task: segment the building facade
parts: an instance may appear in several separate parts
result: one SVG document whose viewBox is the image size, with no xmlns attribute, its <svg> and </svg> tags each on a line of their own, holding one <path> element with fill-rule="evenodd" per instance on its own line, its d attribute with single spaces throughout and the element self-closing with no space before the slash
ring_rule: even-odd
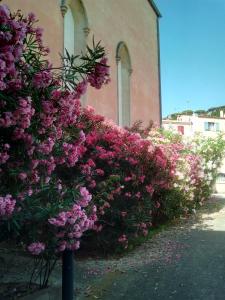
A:
<svg viewBox="0 0 225 300">
<path fill-rule="evenodd" d="M 161 117 L 160 82 L 159 51 L 159 36 L 158 21 L 160 14 L 152 0 L 46 0 L 3 0 L 2 3 L 8 5 L 12 11 L 19 9 L 25 14 L 32 11 L 36 14 L 39 20 L 39 26 L 44 28 L 44 40 L 51 50 L 50 59 L 55 66 L 60 65 L 59 53 L 63 53 L 65 47 L 72 54 L 79 54 L 81 50 L 84 50 L 87 44 L 91 45 L 93 36 L 96 41 L 101 41 L 101 44 L 106 48 L 107 56 L 109 60 L 111 79 L 111 83 L 103 88 L 100 92 L 90 88 L 86 96 L 82 100 L 84 104 L 93 106 L 97 112 L 104 115 L 108 118 L 113 120 L 121 125 L 130 125 L 137 120 L 141 120 L 146 124 L 151 120 L 158 124 L 160 123 Z"/>
<path fill-rule="evenodd" d="M 218 133 L 222 132 L 225 133 L 225 117 L 222 111 L 221 112 L 220 117 L 203 116 L 195 114 L 191 115 L 182 115 L 178 116 L 176 120 L 168 119 L 163 119 L 162 124 L 163 128 L 179 133 L 185 136 L 192 136 L 196 133 L 202 133 L 204 136 L 209 137 L 216 137 Z"/>
</svg>

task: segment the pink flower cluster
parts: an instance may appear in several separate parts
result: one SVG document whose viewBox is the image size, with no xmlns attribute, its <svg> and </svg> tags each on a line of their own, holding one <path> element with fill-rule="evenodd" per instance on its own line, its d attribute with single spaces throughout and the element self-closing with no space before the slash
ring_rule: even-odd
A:
<svg viewBox="0 0 225 300">
<path fill-rule="evenodd" d="M 118 242 L 122 244 L 125 249 L 128 247 L 128 240 L 126 235 L 125 234 L 121 235 L 118 239 Z"/>
<path fill-rule="evenodd" d="M 195 185 L 198 185 L 200 181 L 200 179 L 199 174 L 202 173 L 201 158 L 199 156 L 192 154 L 187 154 L 185 158 L 188 163 L 190 167 L 189 170 L 189 174 L 190 182 Z"/>
<path fill-rule="evenodd" d="M 41 254 L 45 249 L 45 244 L 41 242 L 35 242 L 33 243 L 32 243 L 27 247 L 29 252 L 33 255 L 35 255 L 36 256 Z"/>
<path fill-rule="evenodd" d="M 149 138 L 153 139 L 154 144 L 158 146 L 165 155 L 171 167 L 170 170 L 170 174 L 173 179 L 172 189 L 173 188 L 180 192 L 180 197 L 179 201 L 181 202 L 180 206 L 181 210 L 186 213 L 192 209 L 196 207 L 197 203 L 201 203 L 203 199 L 201 195 L 203 191 L 204 194 L 204 173 L 201 162 L 201 159 L 199 155 L 192 150 L 193 146 L 189 145 L 182 141 L 180 137 L 171 134 L 167 137 L 155 129 L 149 134 Z M 158 162 L 160 160 L 157 158 Z"/>
<path fill-rule="evenodd" d="M 81 82 L 77 84 L 75 91 L 75 97 L 76 99 L 80 99 L 82 95 L 84 95 L 86 93 L 88 84 L 87 80 L 85 80 L 81 81 Z"/>
<path fill-rule="evenodd" d="M 22 60 L 22 56 L 24 51 L 24 41 L 26 36 L 35 36 L 39 49 L 43 55 L 48 53 L 48 49 L 44 48 L 42 44 L 42 33 L 39 28 L 34 28 L 33 24 L 36 20 L 34 14 L 29 14 L 27 18 L 21 18 L 19 11 L 16 15 L 11 15 L 9 10 L 6 5 L 1 5 L 0 8 L 0 90 L 5 90 L 16 91 L 22 88 L 24 83 L 21 76 L 21 73 L 18 67 L 19 64 L 25 68 L 24 63 Z"/>
<path fill-rule="evenodd" d="M 6 5 L 0 5 L 0 28 L 2 27 L 0 34 L 0 90 L 11 89 L 16 89 L 21 88 L 22 83 L 20 78 L 19 73 L 16 67 L 16 63 L 20 60 L 23 48 L 23 44 L 22 42 L 27 32 L 27 26 L 23 21 L 19 21 L 15 22 L 10 16 L 10 11 Z"/>
<path fill-rule="evenodd" d="M 57 96 L 57 94 L 53 93 L 53 97 L 56 96 L 56 100 L 58 98 L 59 110 L 59 114 L 60 112 L 57 122 L 57 127 L 59 126 L 67 128 L 65 127 L 67 127 L 75 125 L 78 117 L 80 113 L 80 109 L 81 105 L 79 100 L 77 99 L 76 98 L 74 93 L 67 93 L 59 98 Z"/>
<path fill-rule="evenodd" d="M 4 197 L 0 197 L 0 217 L 10 217 L 13 213 L 15 209 L 16 202 L 17 201 L 13 199 L 12 195 L 9 194 Z"/>
<path fill-rule="evenodd" d="M 92 198 L 92 196 L 89 192 L 86 187 L 82 187 L 81 186 L 80 191 L 81 198 L 78 203 L 81 207 L 87 207 Z"/>
<path fill-rule="evenodd" d="M 63 152 L 64 150 L 67 165 L 71 167 L 75 166 L 75 165 L 80 157 L 82 156 L 83 151 L 83 147 L 80 145 L 75 144 L 63 143 Z"/>
<path fill-rule="evenodd" d="M 23 131 L 30 126 L 31 122 L 31 119 L 34 114 L 35 110 L 32 108 L 31 103 L 31 99 L 29 98 L 19 98 L 18 101 L 18 105 L 17 109 L 13 112 L 7 111 L 3 113 L 0 119 L 0 127 L 6 128 L 17 125 L 16 129 Z"/>
<path fill-rule="evenodd" d="M 55 235 L 58 240 L 58 244 L 57 251 L 61 252 L 65 250 L 65 249 L 76 250 L 78 249 L 80 244 L 79 240 L 85 231 L 93 228 L 95 223 L 97 219 L 96 212 L 96 208 L 93 206 L 92 211 L 89 215 L 85 212 L 84 208 L 86 208 L 91 200 L 92 197 L 88 191 L 85 187 L 81 187 L 80 190 L 81 199 L 75 204 L 74 204 L 70 210 L 61 212 L 55 217 L 49 219 L 48 222 L 55 227 Z"/>
<path fill-rule="evenodd" d="M 99 220 L 94 227 L 100 236 L 104 239 L 104 232 L 107 232 L 107 224 L 119 228 L 117 223 L 119 219 L 122 224 L 115 242 L 122 236 L 126 235 L 126 240 L 119 242 L 127 248 L 129 239 L 139 234 L 146 235 L 155 213 L 160 210 L 161 204 L 160 193 L 171 188 L 173 178 L 172 173 L 172 167 L 167 156 L 161 148 L 155 145 L 149 140 L 142 139 L 139 134 L 131 132 L 101 118 L 96 115 L 92 109 L 88 108 L 83 110 L 78 122 L 80 128 L 88 128 L 87 132 L 85 131 L 86 138 L 83 144 L 86 150 L 82 154 L 81 159 L 75 163 L 85 177 L 86 184 L 91 191 L 93 200 L 97 207 L 97 212 Z M 145 219 L 146 228 L 136 226 L 140 223 L 139 218 Z M 150 209 L 154 212 L 149 214 Z M 132 227 L 130 219 L 133 221 Z"/>
<path fill-rule="evenodd" d="M 0 153 L 0 165 L 6 163 L 9 158 L 8 149 L 9 151 L 10 145 L 8 144 L 3 144 L 2 147 L 2 151 Z"/>
<path fill-rule="evenodd" d="M 110 82 L 109 75 L 109 68 L 107 65 L 107 58 L 105 57 L 101 59 L 101 60 L 96 66 L 95 71 L 88 76 L 88 81 L 92 87 L 96 87 L 94 88 L 99 89 L 101 88 L 103 84 L 107 84 Z"/>
<path fill-rule="evenodd" d="M 48 87 L 51 83 L 53 79 L 52 71 L 51 73 L 50 70 L 44 70 L 35 74 L 33 78 L 33 84 L 36 88 L 41 89 L 39 88 L 44 88 Z"/>
</svg>

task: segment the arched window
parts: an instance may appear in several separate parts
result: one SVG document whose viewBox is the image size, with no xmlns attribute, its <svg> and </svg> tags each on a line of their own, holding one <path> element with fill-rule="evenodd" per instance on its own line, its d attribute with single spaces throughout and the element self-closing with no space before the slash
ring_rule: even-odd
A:
<svg viewBox="0 0 225 300">
<path fill-rule="evenodd" d="M 64 52 L 66 48 L 70 55 L 74 54 L 75 48 L 75 24 L 73 15 L 72 11 L 70 7 L 69 8 L 68 6 L 67 11 L 64 17 Z"/>
<path fill-rule="evenodd" d="M 117 72 L 118 100 L 118 121 L 119 125 L 124 126 L 129 126 L 130 124 L 130 77 L 132 69 L 131 68 L 131 62 L 129 53 L 127 48 L 124 42 L 121 42 L 118 44 L 116 57 L 117 63 Z"/>
<path fill-rule="evenodd" d="M 64 16 L 64 53 L 66 48 L 70 55 L 80 55 L 82 51 L 84 52 L 86 48 L 87 40 L 86 42 L 89 31 L 88 22 L 86 12 L 81 0 L 62 0 L 61 7 L 62 12 Z M 81 96 L 81 101 L 83 105 L 86 103 L 86 95 Z"/>
<path fill-rule="evenodd" d="M 81 0 L 69 0 L 65 1 L 65 0 L 61 6 L 66 7 L 64 15 L 64 49 L 67 49 L 70 54 L 72 54 L 76 55 L 81 53 L 81 51 L 84 51 L 86 47 L 86 39 L 89 32 L 87 18 L 84 6 L 83 5 Z"/>
</svg>

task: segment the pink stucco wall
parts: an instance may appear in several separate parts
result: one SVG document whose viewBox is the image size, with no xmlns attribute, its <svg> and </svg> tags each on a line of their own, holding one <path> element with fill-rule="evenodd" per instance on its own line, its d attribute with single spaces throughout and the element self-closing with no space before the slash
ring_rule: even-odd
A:
<svg viewBox="0 0 225 300">
<path fill-rule="evenodd" d="M 55 65 L 60 65 L 60 58 L 58 54 L 63 52 L 63 18 L 60 9 L 59 1 L 57 0 L 3 0 L 1 3 L 9 6 L 12 11 L 16 11 L 20 9 L 24 16 L 25 15 L 30 12 L 34 12 L 37 17 L 39 21 L 36 26 L 44 28 L 43 34 L 46 45 L 50 48 L 51 52 L 50 56 L 51 62 Z"/>
<path fill-rule="evenodd" d="M 160 119 L 158 61 L 157 24 L 157 17 L 147 0 L 83 0 L 83 4 L 86 10 L 90 31 L 88 39 L 90 43 L 94 34 L 96 41 L 101 40 L 107 51 L 109 62 L 111 69 L 111 83 L 100 91 L 90 88 L 87 97 L 87 104 L 91 105 L 96 108 L 97 112 L 103 114 L 107 117 L 116 121 L 118 116 L 117 109 L 117 79 L 116 50 L 118 44 L 121 40 L 126 44 L 130 54 L 132 67 L 133 71 L 131 77 L 131 124 L 136 120 L 143 120 L 146 125 L 150 119 L 158 123 Z M 51 59 L 53 63 L 58 65 L 60 61 L 58 55 L 63 49 L 63 19 L 60 9 L 60 0 L 3 0 L 2 3 L 6 3 L 13 10 L 20 9 L 25 13 L 32 11 L 36 13 L 40 21 L 39 26 L 44 27 L 44 38 L 51 50 Z"/>
</svg>

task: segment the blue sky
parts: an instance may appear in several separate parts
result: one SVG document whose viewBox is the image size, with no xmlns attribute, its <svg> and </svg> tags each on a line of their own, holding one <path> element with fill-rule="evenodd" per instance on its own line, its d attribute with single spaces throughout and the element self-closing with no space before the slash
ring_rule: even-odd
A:
<svg viewBox="0 0 225 300">
<path fill-rule="evenodd" d="M 189 109 L 195 110 L 200 109 L 206 109 L 216 106 L 225 105 L 225 0 L 154 0 L 161 13 L 160 26 L 161 62 L 162 96 L 162 109 L 163 117 L 171 113 Z"/>
</svg>

